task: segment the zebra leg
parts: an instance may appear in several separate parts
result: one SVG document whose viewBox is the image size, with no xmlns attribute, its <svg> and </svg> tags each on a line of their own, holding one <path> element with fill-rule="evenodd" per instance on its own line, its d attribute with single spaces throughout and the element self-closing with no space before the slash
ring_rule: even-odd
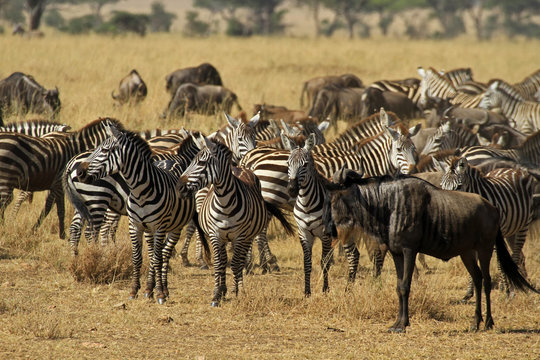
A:
<svg viewBox="0 0 540 360">
<path fill-rule="evenodd" d="M 155 285 L 154 290 L 156 297 L 157 302 L 160 304 L 164 304 L 166 300 L 163 290 L 163 284 L 162 280 L 164 275 L 163 274 L 164 263 L 163 258 L 164 244 L 166 233 L 160 232 L 158 231 L 154 233 L 152 261 L 152 266 L 154 270 L 155 276 Z M 178 242 L 179 233 L 176 239 Z"/>
<path fill-rule="evenodd" d="M 191 265 L 188 258 L 188 252 L 190 243 L 196 229 L 195 225 L 192 220 L 190 220 L 186 228 L 186 235 L 180 253 L 182 261 L 182 265 L 186 267 L 191 266 Z"/>
<path fill-rule="evenodd" d="M 16 216 L 19 211 L 22 204 L 25 200 L 30 199 L 29 201 L 31 202 L 33 198 L 33 192 L 27 191 L 21 191 L 18 196 L 11 213 L 13 217 Z"/>
<path fill-rule="evenodd" d="M 260 261 L 260 265 L 262 269 L 263 274 L 274 271 L 279 272 L 280 269 L 277 263 L 277 258 L 272 254 L 268 244 L 267 235 L 268 225 L 272 219 L 272 215 L 268 213 L 268 219 L 266 224 L 262 231 L 256 236 L 256 240 L 259 252 Z"/>
<path fill-rule="evenodd" d="M 527 278 L 527 272 L 525 266 L 525 258 L 524 254 L 522 250 L 527 237 L 528 230 L 528 226 L 519 231 L 515 236 L 514 241 L 512 245 L 512 259 L 518 266 L 520 272 L 524 278 Z"/>
<path fill-rule="evenodd" d="M 202 244 L 198 230 L 196 232 L 196 258 L 198 262 L 200 265 L 200 269 L 203 270 L 207 270 L 209 269 L 209 265 L 204 261 L 202 253 Z"/>
<path fill-rule="evenodd" d="M 247 251 L 244 263 L 244 267 L 246 271 L 246 274 L 253 274 L 255 265 L 254 266 L 253 259 L 253 241 L 251 241 L 249 245 L 249 247 Z"/>
<path fill-rule="evenodd" d="M 226 284 L 226 273 L 227 259 L 226 242 L 225 242 L 218 238 L 212 238 L 211 241 L 213 250 L 214 270 L 215 281 L 214 294 L 212 301 L 211 306 L 215 307 L 220 305 L 222 298 L 225 297 L 227 291 Z"/>
<path fill-rule="evenodd" d="M 310 281 L 312 266 L 312 254 L 313 240 L 314 240 L 312 235 L 303 231 L 299 228 L 299 235 L 304 257 L 304 264 L 305 286 L 304 293 L 307 298 L 311 295 Z"/>
<path fill-rule="evenodd" d="M 80 213 L 76 209 L 69 228 L 70 237 L 69 238 L 69 242 L 72 252 L 73 256 L 78 256 L 78 246 L 80 239 L 82 231 L 82 226 L 84 225 L 84 221 Z"/>
<path fill-rule="evenodd" d="M 348 264 L 348 283 L 353 283 L 355 280 L 357 272 L 359 261 L 360 254 L 358 249 L 355 244 L 354 241 L 350 241 L 349 243 L 344 246 L 347 258 Z"/>
<path fill-rule="evenodd" d="M 235 242 L 234 247 L 233 254 L 231 262 L 231 268 L 233 272 L 234 280 L 234 287 L 235 295 L 238 296 L 239 288 L 243 287 L 243 270 L 246 264 L 246 257 L 251 248 L 253 243 L 252 239 L 249 240 L 237 238 Z"/>
<path fill-rule="evenodd" d="M 47 216 L 52 208 L 52 206 L 55 201 L 55 195 L 51 189 L 48 193 L 45 204 L 45 206 L 40 215 L 37 221 L 33 227 L 32 228 L 32 232 L 36 232 L 37 230 L 41 225 L 46 216 Z"/>
<path fill-rule="evenodd" d="M 328 292 L 329 290 L 328 274 L 332 261 L 333 250 L 332 247 L 332 242 L 331 238 L 327 236 L 321 237 L 322 245 L 321 267 L 323 271 L 323 292 Z"/>
<path fill-rule="evenodd" d="M 147 244 L 147 248 L 149 263 L 147 279 L 147 283 L 144 296 L 147 298 L 153 297 L 153 292 L 155 285 L 155 281 L 156 275 L 154 263 L 153 264 L 154 258 L 154 235 L 148 232 L 144 232 L 144 238 Z"/>
<path fill-rule="evenodd" d="M 4 224 L 5 214 L 5 210 L 10 203 L 12 202 L 13 198 L 13 189 L 3 189 L 0 193 L 0 224 Z"/>
<path fill-rule="evenodd" d="M 121 215 L 113 211 L 109 208 L 101 219 L 101 221 L 95 221 L 97 222 L 96 226 L 99 230 L 99 237 L 101 241 L 101 245 L 104 246 L 108 243 L 110 239 L 115 243 L 115 236 Z"/>
<path fill-rule="evenodd" d="M 132 245 L 132 261 L 133 265 L 132 280 L 132 287 L 129 298 L 134 300 L 137 296 L 137 293 L 140 287 L 140 271 L 142 264 L 142 244 L 143 230 L 138 228 L 130 221 L 129 231 L 130 233 L 130 238 Z"/>
<path fill-rule="evenodd" d="M 169 268 L 169 261 L 173 253 L 173 251 L 179 239 L 181 234 L 181 230 L 177 230 L 168 234 L 166 243 L 162 251 L 163 262 L 161 271 L 162 275 L 162 287 L 164 296 L 167 297 L 169 296 L 168 285 L 168 281 L 167 277 Z"/>
</svg>

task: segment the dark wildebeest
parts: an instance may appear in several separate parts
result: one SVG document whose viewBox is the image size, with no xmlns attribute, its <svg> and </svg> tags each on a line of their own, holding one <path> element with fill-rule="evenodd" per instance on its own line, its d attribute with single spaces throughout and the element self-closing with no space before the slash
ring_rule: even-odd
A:
<svg viewBox="0 0 540 360">
<path fill-rule="evenodd" d="M 312 117 L 316 117 L 320 119 L 327 119 L 329 116 L 334 127 L 337 127 L 337 118 L 350 119 L 360 119 L 362 112 L 362 103 L 361 99 L 364 89 L 362 88 L 341 88 L 333 86 L 327 86 L 319 91 L 309 112 L 308 115 Z"/>
<path fill-rule="evenodd" d="M 147 88 L 145 83 L 138 73 L 134 68 L 130 73 L 121 80 L 119 84 L 118 95 L 114 91 L 110 94 L 114 100 L 118 101 L 120 105 L 126 104 L 127 103 L 132 104 L 136 104 L 142 101 L 146 98 L 147 94 Z"/>
<path fill-rule="evenodd" d="M 362 96 L 362 117 L 366 117 L 375 113 L 382 107 L 397 114 L 402 119 L 410 119 L 419 117 L 419 110 L 412 100 L 408 98 L 405 94 L 399 92 L 389 91 L 382 91 L 376 88 L 368 87 Z"/>
<path fill-rule="evenodd" d="M 304 108 L 304 96 L 307 95 L 307 101 L 306 108 L 310 108 L 314 102 L 315 98 L 320 90 L 327 86 L 334 86 L 342 88 L 347 87 L 351 87 L 355 88 L 357 87 L 362 88 L 363 84 L 362 80 L 355 75 L 351 74 L 344 74 L 337 76 L 327 76 L 317 77 L 306 81 L 303 86 L 301 94 L 300 103 L 301 108 Z"/>
<path fill-rule="evenodd" d="M 202 85 L 206 84 L 211 85 L 218 85 L 222 86 L 223 84 L 222 80 L 216 68 L 212 65 L 208 63 L 203 63 L 198 66 L 179 69 L 166 76 L 166 89 L 173 97 L 179 86 L 186 83 L 190 83 Z"/>
<path fill-rule="evenodd" d="M 56 115 L 60 109 L 61 104 L 59 97 L 59 93 L 57 88 L 48 90 L 39 84 L 32 76 L 20 72 L 16 72 L 4 79 L 0 80 L 0 121 L 1 123 L 3 111 L 13 111 L 24 114 L 31 112 L 43 114 L 48 114 L 52 117 Z"/>
<path fill-rule="evenodd" d="M 476 108 L 462 108 L 456 105 L 453 105 L 448 99 L 444 99 L 429 97 L 428 99 L 432 109 L 430 113 L 426 118 L 426 123 L 428 127 L 436 127 L 440 125 L 446 117 L 454 119 L 457 123 L 461 123 L 469 127 L 472 127 L 476 125 L 485 126 L 498 124 L 499 125 L 508 125 L 508 120 L 502 115 L 492 111 Z"/>
<path fill-rule="evenodd" d="M 229 114 L 234 103 L 238 108 L 240 112 L 242 109 L 238 102 L 236 94 L 230 90 L 222 86 L 212 85 L 199 85 L 188 83 L 180 86 L 169 103 L 167 108 L 162 116 L 169 117 L 178 115 L 183 116 L 188 112 L 194 112 L 204 114 L 216 114 L 219 110 Z"/>
<path fill-rule="evenodd" d="M 510 282 L 523 292 L 528 289 L 538 292 L 522 277 L 507 250 L 499 226 L 499 211 L 485 199 L 476 194 L 448 191 L 439 189 L 423 180 L 412 177 L 393 178 L 387 177 L 362 178 L 356 173 L 349 171 L 345 173 L 338 171 L 336 178 L 344 181 L 344 185 L 352 185 L 345 190 L 336 192 L 327 206 L 331 207 L 331 218 L 325 217 L 326 231 L 335 234 L 341 225 L 349 227 L 353 224 L 378 239 L 380 245 L 388 248 L 393 258 L 397 275 L 397 292 L 399 300 L 399 310 L 396 322 L 390 327 L 390 331 L 403 332 L 409 324 L 408 302 L 416 255 L 421 252 L 446 261 L 459 255 L 472 278 L 476 292 L 476 304 L 473 328 L 478 329 L 482 319 L 481 300 L 482 280 L 486 298 L 486 312 L 485 329 L 492 328 L 494 324 L 491 313 L 491 304 L 490 300 L 491 284 L 489 266 L 495 244 L 500 265 Z M 480 263 L 480 269 L 477 263 L 477 256 Z"/>
</svg>

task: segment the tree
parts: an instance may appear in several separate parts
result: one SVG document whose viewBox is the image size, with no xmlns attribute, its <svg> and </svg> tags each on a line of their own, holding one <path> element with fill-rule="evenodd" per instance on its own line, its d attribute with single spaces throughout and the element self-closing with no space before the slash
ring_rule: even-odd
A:
<svg viewBox="0 0 540 360">
<path fill-rule="evenodd" d="M 315 36 L 318 37 L 321 33 L 321 23 L 319 18 L 320 10 L 320 9 L 322 5 L 322 1 L 320 0 L 296 0 L 296 4 L 299 6 L 303 6 L 308 7 L 312 14 L 313 19 L 315 27 Z"/>
<path fill-rule="evenodd" d="M 350 38 L 354 38 L 354 28 L 356 24 L 360 22 L 360 13 L 366 11 L 366 7 L 368 3 L 368 0 L 322 0 L 324 6 L 329 9 L 335 13 L 336 17 L 342 17 L 345 21 L 347 30 Z"/>
<path fill-rule="evenodd" d="M 34 31 L 38 29 L 40 25 L 41 19 L 46 6 L 47 0 L 26 0 L 25 5 L 25 9 L 28 13 L 29 17 L 29 31 Z"/>
<path fill-rule="evenodd" d="M 150 25 L 150 31 L 155 32 L 163 31 L 165 32 L 169 32 L 173 21 L 176 17 L 176 14 L 172 13 L 166 11 L 164 6 L 160 1 L 156 1 L 151 4 Z"/>
<path fill-rule="evenodd" d="M 504 20 L 503 25 L 506 31 L 511 37 L 517 34 L 522 34 L 529 37 L 540 37 L 540 26 L 532 18 L 540 13 L 540 0 L 502 0 L 498 1 L 490 0 L 488 5 L 500 7 L 502 11 Z"/>
<path fill-rule="evenodd" d="M 4 19 L 8 21 L 13 25 L 20 23 L 23 23 L 25 19 L 23 13 L 24 3 L 19 0 L 0 0 L 0 18 Z"/>
</svg>

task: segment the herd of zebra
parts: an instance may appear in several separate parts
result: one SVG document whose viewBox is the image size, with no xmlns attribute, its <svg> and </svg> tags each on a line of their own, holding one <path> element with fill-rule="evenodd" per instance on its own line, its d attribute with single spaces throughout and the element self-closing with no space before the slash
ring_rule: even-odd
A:
<svg viewBox="0 0 540 360">
<path fill-rule="evenodd" d="M 226 125 L 207 136 L 196 130 L 174 129 L 131 132 L 115 119 L 101 118 L 74 132 L 65 125 L 44 121 L 32 121 L 7 124 L 0 129 L 0 218 L 3 223 L 6 207 L 13 199 L 14 188 L 22 190 L 12 211 L 17 212 L 22 202 L 36 191 L 48 190 L 45 206 L 32 230 L 37 229 L 56 203 L 60 237 L 64 238 L 65 192 L 75 209 L 69 230 L 69 242 L 73 255 L 78 255 L 78 245 L 85 223 L 87 238 L 105 244 L 114 238 L 120 215 L 128 216 L 133 266 L 130 298 L 135 298 L 140 288 L 143 236 L 147 243 L 150 262 L 145 294 L 163 304 L 168 296 L 167 269 L 182 229 L 186 227 L 186 239 L 180 253 L 184 264 L 188 264 L 187 251 L 191 237 L 198 234 L 197 259 L 203 267 L 213 262 L 215 281 L 212 305 L 217 307 L 226 295 L 227 243 L 233 243 L 232 267 L 235 293 L 241 288 L 244 269 L 252 266 L 252 243 L 256 240 L 263 272 L 280 271 L 267 239 L 268 222 L 275 216 L 289 234 L 293 229 L 282 211 L 292 211 L 304 256 L 304 295 L 311 295 L 312 247 L 317 236 L 322 243 L 323 292 L 329 289 L 328 273 L 333 260 L 332 243 L 343 243 L 349 267 L 347 280 L 355 281 L 359 258 L 358 241 L 360 237 L 368 244 L 375 266 L 375 275 L 379 274 L 386 251 L 390 250 L 396 266 L 400 299 L 400 317 L 393 330 L 403 330 L 408 324 L 408 286 L 398 267 L 399 250 L 380 239 L 391 224 L 381 224 L 376 231 L 350 231 L 370 227 L 355 218 L 334 222 L 331 218 L 343 215 L 336 211 L 336 196 L 350 181 L 334 177 L 348 169 L 357 171 L 365 178 L 392 179 L 398 183 L 403 178 L 417 177 L 428 186 L 479 194 L 496 207 L 502 233 L 511 249 L 513 263 L 518 264 L 520 273 L 514 273 L 505 256 L 506 246 L 496 243 L 507 293 L 526 288 L 536 291 L 525 279 L 527 275 L 523 248 L 531 222 L 538 216 L 540 149 L 540 106 L 534 99 L 540 87 L 540 70 L 515 86 L 498 79 L 486 84 L 473 82 L 471 69 L 459 69 L 442 73 L 431 68 L 419 70 L 421 81 L 379 81 L 370 85 L 378 91 L 400 93 L 429 115 L 427 123 L 435 126 L 422 129 L 420 123 L 410 127 L 390 110 L 392 103 L 386 103 L 374 114 L 351 122 L 346 130 L 327 143 L 324 134 L 329 122 L 319 122 L 313 117 L 289 122 L 255 113 L 250 120 L 244 112 L 237 119 L 225 113 Z M 476 260 L 465 263 L 473 279 L 465 298 L 477 295 L 477 327 L 479 322 L 480 282 Z M 461 255 L 465 262 L 464 250 L 452 249 L 449 239 L 447 255 L 417 248 L 413 251 L 444 258 Z M 436 231 L 422 240 L 435 244 L 443 235 Z M 486 288 L 488 315 L 487 327 L 493 326 L 489 306 L 489 292 Z M 488 241 L 490 255 L 496 242 L 494 237 Z M 451 198 L 455 192 L 445 191 L 441 198 Z M 484 263 L 486 255 L 480 255 L 485 284 Z M 498 216 L 490 218 L 496 228 Z"/>
</svg>

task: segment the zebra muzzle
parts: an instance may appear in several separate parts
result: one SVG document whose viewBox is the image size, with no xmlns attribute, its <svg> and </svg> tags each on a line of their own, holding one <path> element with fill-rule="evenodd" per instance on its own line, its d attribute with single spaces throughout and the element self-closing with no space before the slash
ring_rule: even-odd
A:
<svg viewBox="0 0 540 360">
<path fill-rule="evenodd" d="M 298 180 L 296 179 L 290 179 L 287 188 L 288 192 L 291 197 L 295 197 L 298 196 L 299 190 Z"/>
<path fill-rule="evenodd" d="M 85 183 L 90 183 L 90 180 L 88 174 L 88 162 L 81 162 L 77 167 L 75 171 L 76 171 L 76 176 L 79 181 Z"/>
</svg>

